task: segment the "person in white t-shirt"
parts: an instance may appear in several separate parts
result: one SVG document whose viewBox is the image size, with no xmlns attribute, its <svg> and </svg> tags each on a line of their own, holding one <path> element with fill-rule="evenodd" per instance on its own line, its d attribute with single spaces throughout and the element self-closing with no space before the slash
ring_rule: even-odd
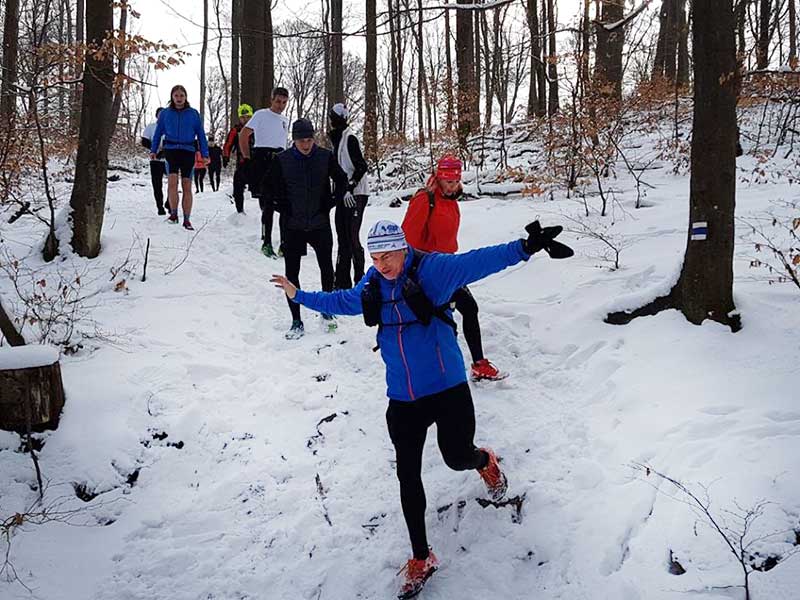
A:
<svg viewBox="0 0 800 600">
<path fill-rule="evenodd" d="M 282 254 L 283 228 L 279 218 L 279 225 L 281 245 L 276 255 L 272 245 L 272 234 L 274 209 L 263 190 L 263 182 L 268 173 L 274 156 L 286 149 L 289 135 L 289 120 L 282 114 L 288 102 L 289 94 L 287 88 L 277 87 L 272 91 L 270 108 L 257 110 L 239 134 L 239 147 L 247 163 L 247 168 L 249 187 L 253 196 L 258 197 L 262 213 L 262 252 L 266 257 L 276 258 Z M 250 157 L 250 136 L 255 138 Z"/>
</svg>

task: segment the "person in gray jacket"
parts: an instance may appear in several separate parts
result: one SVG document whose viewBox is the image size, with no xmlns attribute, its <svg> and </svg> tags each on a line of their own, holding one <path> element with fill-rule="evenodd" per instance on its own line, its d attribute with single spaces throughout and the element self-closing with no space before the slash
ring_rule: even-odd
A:
<svg viewBox="0 0 800 600">
<path fill-rule="evenodd" d="M 301 118 L 293 123 L 292 133 L 293 146 L 277 154 L 271 164 L 265 189 L 273 206 L 281 215 L 281 220 L 285 224 L 284 245 L 285 277 L 295 285 L 299 286 L 299 275 L 302 256 L 306 255 L 308 244 L 314 249 L 321 274 L 321 286 L 324 291 L 332 291 L 334 284 L 334 272 L 332 260 L 333 238 L 329 212 L 341 198 L 347 185 L 347 179 L 330 151 L 316 145 L 314 140 L 315 130 L 310 120 Z M 299 304 L 288 301 L 293 323 L 286 335 L 286 339 L 299 339 L 304 333 Z M 329 322 L 329 330 L 336 327 L 332 316 L 326 314 L 322 317 Z"/>
</svg>

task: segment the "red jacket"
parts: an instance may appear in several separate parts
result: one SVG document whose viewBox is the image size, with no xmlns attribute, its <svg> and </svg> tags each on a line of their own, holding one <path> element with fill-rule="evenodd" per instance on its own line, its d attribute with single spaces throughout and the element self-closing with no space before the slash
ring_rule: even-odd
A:
<svg viewBox="0 0 800 600">
<path fill-rule="evenodd" d="M 194 168 L 197 169 L 205 169 L 206 165 L 203 157 L 200 151 L 196 151 L 195 153 L 195 157 Z"/>
<path fill-rule="evenodd" d="M 458 249 L 457 235 L 460 224 L 460 212 L 457 200 L 445 198 L 437 186 L 434 195 L 434 205 L 431 211 L 428 190 L 424 188 L 418 191 L 411 199 L 402 224 L 408 243 L 414 248 L 427 252 L 455 253 Z"/>
<path fill-rule="evenodd" d="M 237 162 L 239 163 L 243 162 L 238 141 L 239 134 L 242 128 L 241 124 L 236 123 L 229 132 L 225 143 L 223 147 L 223 157 L 229 160 L 232 153 L 236 151 L 237 157 Z"/>
</svg>

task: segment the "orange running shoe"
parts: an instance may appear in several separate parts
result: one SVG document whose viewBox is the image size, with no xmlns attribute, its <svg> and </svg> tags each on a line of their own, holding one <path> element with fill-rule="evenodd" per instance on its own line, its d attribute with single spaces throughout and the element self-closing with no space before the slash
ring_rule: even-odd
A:
<svg viewBox="0 0 800 600">
<path fill-rule="evenodd" d="M 472 381 L 478 381 L 485 380 L 496 381 L 501 380 L 507 377 L 507 373 L 503 373 L 487 359 L 484 358 L 472 364 L 470 372 Z"/>
<path fill-rule="evenodd" d="M 479 473 L 485 484 L 490 497 L 495 501 L 499 501 L 503 499 L 507 490 L 507 481 L 506 477 L 500 468 L 498 459 L 493 451 L 489 448 L 479 448 L 488 454 L 488 463 L 483 469 L 479 469 Z"/>
<path fill-rule="evenodd" d="M 401 570 L 400 573 L 405 572 L 405 580 L 397 597 L 400 600 L 406 600 L 417 596 L 422 590 L 427 581 L 438 568 L 439 564 L 438 560 L 432 551 L 429 551 L 429 556 L 425 559 L 417 559 L 411 558 Z"/>
</svg>

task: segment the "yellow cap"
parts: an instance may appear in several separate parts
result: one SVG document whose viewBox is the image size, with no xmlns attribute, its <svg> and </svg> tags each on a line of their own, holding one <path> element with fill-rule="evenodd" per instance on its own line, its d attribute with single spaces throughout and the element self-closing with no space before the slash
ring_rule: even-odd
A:
<svg viewBox="0 0 800 600">
<path fill-rule="evenodd" d="M 253 108 L 247 103 L 239 105 L 237 112 L 239 117 L 248 116 L 253 116 Z"/>
</svg>

